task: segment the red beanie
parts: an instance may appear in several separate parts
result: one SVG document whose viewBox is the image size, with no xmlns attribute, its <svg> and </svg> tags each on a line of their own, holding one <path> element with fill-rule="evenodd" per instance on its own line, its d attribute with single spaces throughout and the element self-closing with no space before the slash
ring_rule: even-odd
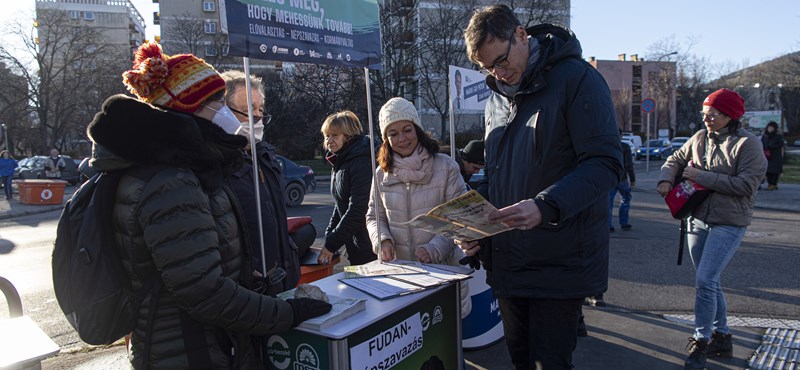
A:
<svg viewBox="0 0 800 370">
<path fill-rule="evenodd" d="M 710 106 L 729 116 L 732 119 L 737 120 L 745 113 L 744 100 L 737 92 L 724 88 L 716 91 L 709 95 L 703 102 L 703 106 Z"/>
</svg>

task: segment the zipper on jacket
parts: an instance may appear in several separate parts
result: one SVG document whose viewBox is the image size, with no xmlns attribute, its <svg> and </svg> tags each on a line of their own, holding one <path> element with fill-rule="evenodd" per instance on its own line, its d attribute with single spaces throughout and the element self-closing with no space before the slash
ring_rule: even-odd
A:
<svg viewBox="0 0 800 370">
<path fill-rule="evenodd" d="M 406 189 L 406 201 L 407 219 L 410 220 L 415 216 L 410 213 L 412 212 L 411 207 L 411 194 L 410 187 L 411 183 L 405 183 Z M 415 246 L 414 235 L 412 229 L 410 225 L 407 225 L 407 231 L 409 236 L 408 241 L 409 239 L 409 246 L 412 251 L 412 256 L 415 256 L 414 252 Z M 397 252 L 395 250 L 395 256 L 397 256 Z M 394 246 L 397 248 L 397 245 Z"/>
</svg>

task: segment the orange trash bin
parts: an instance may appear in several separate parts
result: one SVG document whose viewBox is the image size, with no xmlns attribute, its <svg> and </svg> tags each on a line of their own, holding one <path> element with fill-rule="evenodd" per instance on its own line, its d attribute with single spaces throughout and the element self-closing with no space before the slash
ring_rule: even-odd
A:
<svg viewBox="0 0 800 370">
<path fill-rule="evenodd" d="M 65 188 L 67 181 L 59 180 L 29 179 L 13 181 L 18 187 L 20 203 L 34 205 L 59 205 L 63 203 L 63 199 Z"/>
</svg>

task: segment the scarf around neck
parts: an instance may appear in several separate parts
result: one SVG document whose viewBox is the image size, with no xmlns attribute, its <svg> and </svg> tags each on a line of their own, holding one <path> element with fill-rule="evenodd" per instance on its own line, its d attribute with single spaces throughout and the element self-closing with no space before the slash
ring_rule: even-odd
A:
<svg viewBox="0 0 800 370">
<path fill-rule="evenodd" d="M 391 173 L 396 179 L 404 183 L 424 183 L 428 181 L 432 174 L 432 164 L 431 155 L 422 146 L 418 145 L 411 155 L 406 157 L 402 157 L 396 153 L 393 153 L 394 167 Z M 387 180 L 392 177 L 386 177 Z"/>
</svg>

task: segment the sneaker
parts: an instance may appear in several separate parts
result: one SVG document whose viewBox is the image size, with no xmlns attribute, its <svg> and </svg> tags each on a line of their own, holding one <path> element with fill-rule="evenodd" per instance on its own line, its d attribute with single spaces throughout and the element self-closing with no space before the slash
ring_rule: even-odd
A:
<svg viewBox="0 0 800 370">
<path fill-rule="evenodd" d="M 722 357 L 728 358 L 732 358 L 733 347 L 732 346 L 732 334 L 723 334 L 719 332 L 714 331 L 711 339 L 708 344 L 707 351 L 708 355 L 716 355 Z"/>
<path fill-rule="evenodd" d="M 615 228 L 614 227 L 610 227 L 609 230 L 610 234 L 611 233 L 615 232 Z"/>
<path fill-rule="evenodd" d="M 589 296 L 591 297 L 586 297 L 585 300 L 589 306 L 599 307 L 603 307 L 607 306 L 602 296 Z"/>
<path fill-rule="evenodd" d="M 621 225 L 621 229 L 624 231 L 630 231 L 632 229 L 632 225 L 628 224 L 623 224 L 625 225 Z"/>
<path fill-rule="evenodd" d="M 578 323 L 577 334 L 578 337 L 587 337 L 588 335 L 588 331 L 584 320 L 584 316 L 582 314 L 579 319 Z"/>
<path fill-rule="evenodd" d="M 705 370 L 706 368 L 707 353 L 708 341 L 704 339 L 695 339 L 694 337 L 690 337 L 687 346 L 689 350 L 689 356 L 686 360 L 684 366 L 684 370 Z"/>
</svg>

